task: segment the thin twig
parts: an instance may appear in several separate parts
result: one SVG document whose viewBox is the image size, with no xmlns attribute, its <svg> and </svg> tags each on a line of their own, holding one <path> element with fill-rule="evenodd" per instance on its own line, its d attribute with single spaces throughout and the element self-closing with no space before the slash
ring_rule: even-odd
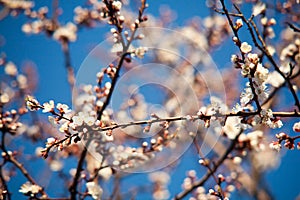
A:
<svg viewBox="0 0 300 200">
<path fill-rule="evenodd" d="M 299 112 L 300 110 L 300 103 L 295 90 L 291 82 L 290 81 L 289 77 L 285 76 L 286 75 L 282 72 L 272 56 L 269 52 L 267 48 L 267 46 L 265 42 L 261 36 L 256 25 L 252 19 L 253 18 L 253 14 L 248 21 L 239 9 L 239 7 L 234 4 L 234 6 L 238 12 L 242 15 L 241 17 L 242 19 L 246 24 L 250 33 L 254 43 L 256 47 L 260 49 L 266 56 L 273 66 L 276 71 L 285 79 L 285 81 L 288 85 L 289 89 L 292 94 L 295 101 L 295 106 L 297 106 L 298 110 Z M 256 37 L 257 36 L 260 42 L 261 42 L 262 46 L 259 45 L 256 39 Z M 253 29 L 254 29 L 256 34 L 256 36 L 255 36 Z"/>
<path fill-rule="evenodd" d="M 238 13 L 232 13 L 228 12 L 228 15 L 235 17 L 241 17 L 242 15 Z M 227 14 L 223 11 L 216 9 L 218 8 L 213 8 L 214 11 L 220 14 L 224 15 Z"/>
<path fill-rule="evenodd" d="M 210 165 L 211 164 L 206 164 L 205 166 L 212 174 L 212 176 L 214 180 L 218 186 L 219 187 L 218 190 L 219 194 L 220 192 L 220 196 L 221 200 L 223 200 L 225 196 L 224 197 L 224 193 L 221 186 L 221 182 L 220 182 L 215 174 L 215 171 L 214 173 Z M 195 137 L 193 141 L 194 144 L 196 148 L 197 152 L 201 159 L 204 159 L 204 155 L 202 153 L 199 145 L 197 141 L 197 137 Z"/>
<path fill-rule="evenodd" d="M 101 120 L 102 115 L 104 111 L 110 102 L 111 97 L 116 85 L 117 81 L 118 77 L 119 79 L 119 74 L 125 58 L 125 57 L 130 54 L 127 52 L 125 52 L 121 57 L 117 67 L 117 70 L 113 79 L 112 79 L 110 91 L 109 91 L 108 95 L 105 100 L 102 107 L 101 108 L 98 112 L 97 120 Z"/>
<path fill-rule="evenodd" d="M 229 11 L 227 9 L 225 5 L 225 4 L 224 0 L 220 0 L 221 4 L 222 4 L 222 8 L 227 18 L 227 20 L 234 34 L 234 35 L 238 40 L 239 41 L 235 44 L 238 46 L 242 56 L 243 60 L 245 60 L 245 54 L 241 51 L 240 46 L 241 48 L 241 42 L 239 38 L 238 31 L 238 29 L 236 29 L 230 17 Z M 258 95 L 256 94 L 253 81 L 251 77 L 248 78 L 249 81 L 251 90 L 254 96 L 253 98 L 255 102 L 257 108 L 259 113 L 261 111 L 261 107 L 258 99 Z M 240 12 L 239 14 L 241 14 Z"/>
<path fill-rule="evenodd" d="M 98 129 L 98 131 L 104 131 L 113 130 L 119 128 L 125 128 L 130 126 L 134 126 L 150 124 L 163 122 L 184 121 L 188 121 L 192 118 L 192 121 L 201 120 L 209 120 L 214 115 L 206 115 L 202 114 L 204 115 L 193 115 L 181 116 L 173 117 L 161 118 L 157 118 L 146 120 L 135 121 L 124 123 L 116 124 Z M 239 116 L 240 117 L 247 117 L 254 116 L 260 114 L 257 112 L 245 112 L 239 111 L 241 112 L 231 112 L 223 114 L 219 114 L 218 117 L 225 117 L 223 118 Z M 300 116 L 300 112 L 272 112 L 273 116 L 276 117 L 298 117 Z"/>
<path fill-rule="evenodd" d="M 288 24 L 289 27 L 295 32 L 300 32 L 300 28 L 295 26 L 295 25 L 292 24 L 288 22 L 285 23 Z"/>
<path fill-rule="evenodd" d="M 20 171 L 26 178 L 30 183 L 34 185 L 38 185 L 31 175 L 29 173 L 19 161 L 17 161 L 13 155 L 7 151 L 5 143 L 5 138 L 6 132 L 2 130 L 1 129 L 2 134 L 1 143 L 1 149 L 5 154 L 5 160 L 11 163 L 17 168 L 20 170 Z M 48 197 L 48 196 L 43 187 L 41 187 L 41 191 L 40 192 L 42 193 L 43 197 Z"/>
<path fill-rule="evenodd" d="M 242 132 L 242 131 L 237 135 L 236 135 L 235 139 L 231 141 L 231 143 L 224 154 L 220 157 L 213 167 L 199 180 L 194 183 L 193 184 L 190 188 L 178 194 L 174 197 L 174 200 L 180 200 L 187 196 L 190 193 L 195 189 L 198 187 L 203 185 L 217 170 L 227 158 L 228 156 L 235 147 L 236 142 L 237 142 L 239 137 Z"/>
<path fill-rule="evenodd" d="M 8 188 L 8 186 L 4 177 L 3 172 L 3 167 L 5 166 L 1 165 L 0 168 L 0 179 L 2 187 L 3 187 L 2 194 L 5 192 L 4 197 L 4 199 L 10 200 L 11 198 L 11 194 Z"/>
<path fill-rule="evenodd" d="M 69 47 L 69 41 L 67 40 L 62 40 L 61 44 L 62 46 L 62 50 L 64 54 L 65 62 L 65 67 L 67 71 L 67 79 L 71 89 L 71 93 L 73 91 L 75 80 L 74 69 L 71 64 L 70 52 Z"/>
<path fill-rule="evenodd" d="M 80 158 L 77 165 L 76 172 L 75 176 L 74 176 L 72 184 L 69 189 L 71 196 L 71 200 L 76 200 L 77 193 L 78 193 L 77 189 L 78 181 L 80 177 L 81 173 L 83 169 L 84 160 L 87 154 L 88 150 L 88 148 L 92 140 L 90 139 L 88 139 L 87 143 L 86 143 L 82 152 L 80 156 Z"/>
</svg>

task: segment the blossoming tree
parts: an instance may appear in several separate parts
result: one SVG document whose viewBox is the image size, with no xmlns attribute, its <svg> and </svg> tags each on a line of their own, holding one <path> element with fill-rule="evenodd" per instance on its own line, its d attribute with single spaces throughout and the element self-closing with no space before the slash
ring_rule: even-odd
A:
<svg viewBox="0 0 300 200">
<path fill-rule="evenodd" d="M 153 15 L 150 10 L 152 2 L 111 0 L 78 2 L 75 8 L 66 6 L 67 10 L 72 10 L 72 20 L 65 22 L 60 18 L 65 14 L 58 0 L 53 0 L 52 5 L 36 6 L 33 1 L 19 0 L 0 0 L 1 10 L 1 23 L 23 20 L 22 25 L 17 27 L 25 34 L 31 35 L 30 39 L 41 36 L 59 43 L 64 59 L 64 71 L 57 66 L 47 69 L 57 74 L 51 79 L 55 81 L 62 71 L 66 74 L 63 81 L 68 85 L 68 92 L 55 88 L 66 100 L 60 103 L 55 96 L 45 101 L 38 100 L 41 92 L 37 89 L 44 77 L 37 78 L 39 65 L 35 68 L 30 63 L 22 67 L 14 62 L 14 55 L 1 54 L 0 117 L 1 142 L 0 183 L 0 195 L 1 199 L 162 199 L 225 199 L 247 197 L 262 199 L 272 199 L 273 191 L 268 189 L 268 183 L 263 176 L 266 171 L 278 165 L 282 149 L 300 149 L 300 121 L 300 104 L 298 96 L 300 66 L 299 1 L 290 0 L 283 3 L 270 1 L 210 0 L 205 1 L 207 15 L 200 18 L 195 16 L 182 26 L 174 26 L 176 13 L 166 6 L 162 6 L 160 15 Z M 102 41 L 91 50 L 80 63 L 76 63 L 70 47 L 88 32 L 99 29 L 109 29 Z M 42 56 L 56 58 L 46 51 L 39 51 Z M 222 51 L 222 56 L 218 56 L 218 51 Z M 44 43 L 37 43 L 41 48 Z"/>
</svg>

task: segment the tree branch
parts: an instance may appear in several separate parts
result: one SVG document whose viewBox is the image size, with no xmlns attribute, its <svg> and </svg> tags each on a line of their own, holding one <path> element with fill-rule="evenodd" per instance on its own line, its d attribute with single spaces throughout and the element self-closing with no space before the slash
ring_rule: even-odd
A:
<svg viewBox="0 0 300 200">
<path fill-rule="evenodd" d="M 228 156 L 234 148 L 236 143 L 237 142 L 239 137 L 242 132 L 242 131 L 237 135 L 236 135 L 235 139 L 231 141 L 231 143 L 229 147 L 227 148 L 226 152 L 222 155 L 211 169 L 212 170 L 208 170 L 208 172 L 199 180 L 194 183 L 191 188 L 184 191 L 178 194 L 174 197 L 174 200 L 180 200 L 187 196 L 190 193 L 195 189 L 198 187 L 203 185 L 217 170 L 227 158 Z"/>
<path fill-rule="evenodd" d="M 257 48 L 258 48 L 263 52 L 274 67 L 277 72 L 285 79 L 285 81 L 288 85 L 290 92 L 291 92 L 295 102 L 295 106 L 299 109 L 297 110 L 300 111 L 300 103 L 295 90 L 294 89 L 292 84 L 289 79 L 289 77 L 285 76 L 285 75 L 279 68 L 279 67 L 268 50 L 265 42 L 261 36 L 256 25 L 253 20 L 253 16 L 252 15 L 248 22 L 248 20 L 247 20 L 239 8 L 239 7 L 234 4 L 234 6 L 241 16 L 242 19 L 246 24 L 250 33 L 254 43 Z M 253 27 L 258 38 L 262 45 L 262 46 L 259 45 L 256 39 L 255 35 L 252 28 Z"/>
</svg>

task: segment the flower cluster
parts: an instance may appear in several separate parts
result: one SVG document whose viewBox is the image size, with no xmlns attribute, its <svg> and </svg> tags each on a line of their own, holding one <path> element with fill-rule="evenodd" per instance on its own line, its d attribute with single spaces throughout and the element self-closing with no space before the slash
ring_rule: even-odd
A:
<svg viewBox="0 0 300 200">
<path fill-rule="evenodd" d="M 285 148 L 293 150 L 297 145 L 297 149 L 300 149 L 300 142 L 297 142 L 295 145 L 295 140 L 299 139 L 299 136 L 292 137 L 289 135 L 283 132 L 276 134 L 277 141 L 275 141 L 271 142 L 269 146 L 270 148 L 275 150 L 279 152 L 282 147 L 281 143 L 284 142 L 284 146 Z M 299 132 L 298 125 L 299 127 L 299 123 L 295 123 L 293 127 L 293 129 L 295 132 Z"/>
<path fill-rule="evenodd" d="M 34 6 L 34 2 L 33 1 L 19 0 L 1 0 L 0 3 L 1 4 L 3 4 L 6 8 L 10 9 L 10 12 L 14 15 L 16 15 L 19 10 L 23 11 L 24 10 L 26 12 L 30 11 L 33 7 Z"/>
<path fill-rule="evenodd" d="M 29 182 L 25 182 L 27 183 L 24 183 L 21 187 L 19 191 L 20 192 L 24 194 L 29 196 L 34 197 L 40 192 L 42 188 L 40 186 L 33 184 Z"/>
<path fill-rule="evenodd" d="M 103 191 L 102 189 L 97 183 L 93 182 L 87 182 L 86 185 L 88 192 L 88 194 L 92 196 L 93 199 L 97 200 L 101 199 L 101 198 Z"/>
</svg>

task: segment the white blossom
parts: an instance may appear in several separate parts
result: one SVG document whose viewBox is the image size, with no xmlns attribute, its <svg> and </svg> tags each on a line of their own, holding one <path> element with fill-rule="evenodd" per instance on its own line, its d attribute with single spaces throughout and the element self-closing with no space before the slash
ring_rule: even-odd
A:
<svg viewBox="0 0 300 200">
<path fill-rule="evenodd" d="M 273 86 L 274 87 L 278 87 L 282 84 L 283 84 L 285 80 L 282 76 L 283 75 L 278 74 L 280 73 L 276 71 L 274 71 L 270 73 L 269 73 L 267 81 L 266 79 L 266 83 L 267 83 Z"/>
<path fill-rule="evenodd" d="M 39 190 L 40 192 L 42 188 L 40 186 L 33 184 L 29 182 L 27 182 L 23 184 L 19 190 L 19 192 L 23 193 L 24 194 L 31 194 L 33 197 L 34 195 L 39 193 Z"/>
<path fill-rule="evenodd" d="M 254 96 L 251 89 L 249 81 L 246 86 L 246 88 L 244 88 L 244 92 L 242 92 L 240 101 L 242 106 L 246 105 L 252 100 Z"/>
<path fill-rule="evenodd" d="M 282 121 L 273 117 L 273 114 L 271 109 L 266 109 L 268 110 L 263 109 L 260 113 L 261 119 L 263 124 L 264 124 L 268 126 L 273 129 L 277 128 L 281 128 L 283 125 Z"/>
<path fill-rule="evenodd" d="M 113 172 L 111 168 L 110 167 L 106 167 L 102 169 L 98 172 L 98 175 L 102 177 L 102 179 L 106 180 L 106 181 L 110 179 L 110 178 L 113 174 Z"/>
<path fill-rule="evenodd" d="M 269 95 L 267 91 L 267 87 L 265 83 L 261 83 L 260 85 L 254 84 L 255 92 L 257 95 L 259 101 L 263 101 L 267 99 Z"/>
<path fill-rule="evenodd" d="M 49 137 L 51 138 L 47 138 L 46 146 L 47 148 L 51 146 L 57 141 L 54 137 Z"/>
<path fill-rule="evenodd" d="M 72 119 L 73 122 L 72 123 L 76 126 L 81 126 L 83 123 L 85 116 L 83 113 L 84 112 L 79 112 L 78 115 L 73 116 Z"/>
<path fill-rule="evenodd" d="M 55 107 L 54 102 L 53 100 L 50 100 L 49 103 L 47 102 L 43 104 L 44 109 L 43 110 L 42 112 L 51 112 L 54 108 Z"/>
<path fill-rule="evenodd" d="M 17 0 L 1 0 L 1 4 L 2 3 L 7 7 L 11 9 L 22 9 L 27 10 L 25 9 L 30 9 L 34 6 L 34 2 L 33 1 Z"/>
<path fill-rule="evenodd" d="M 64 133 L 69 130 L 69 122 L 66 122 L 62 124 L 59 129 L 60 132 Z"/>
<path fill-rule="evenodd" d="M 97 184 L 94 182 L 88 182 L 87 181 L 86 186 L 88 190 L 88 194 L 90 194 L 91 195 L 93 199 L 100 200 L 103 192 L 102 188 Z"/>
<path fill-rule="evenodd" d="M 58 40 L 67 39 L 67 40 L 72 42 L 76 41 L 77 37 L 77 33 L 76 35 L 77 30 L 77 26 L 74 24 L 70 22 L 64 26 L 60 27 L 54 32 L 53 37 L 54 39 L 60 41 Z"/>
<path fill-rule="evenodd" d="M 239 27 L 243 26 L 243 22 L 242 19 L 237 19 L 235 23 L 237 27 Z"/>
<path fill-rule="evenodd" d="M 3 104 L 8 103 L 10 99 L 9 95 L 6 93 L 4 93 L 0 95 L 0 103 Z"/>
<path fill-rule="evenodd" d="M 258 3 L 253 7 L 252 12 L 253 15 L 256 16 L 260 14 L 266 10 L 266 4 L 261 2 Z"/>
<path fill-rule="evenodd" d="M 22 28 L 21 28 L 24 33 L 28 34 L 32 32 L 32 29 L 31 24 L 27 23 L 26 23 L 22 25 Z"/>
<path fill-rule="evenodd" d="M 16 65 L 12 62 L 7 62 L 9 63 L 6 63 L 4 70 L 6 74 L 12 76 L 16 76 L 18 72 Z"/>
<path fill-rule="evenodd" d="M 252 50 L 252 46 L 247 43 L 248 42 L 244 42 L 242 43 L 240 48 L 242 52 L 246 54 L 247 53 L 251 52 Z"/>
<path fill-rule="evenodd" d="M 112 53 L 116 53 L 124 51 L 123 50 L 123 45 L 120 43 L 115 43 L 112 48 L 111 51 Z"/>
<path fill-rule="evenodd" d="M 247 55 L 247 60 L 254 64 L 257 64 L 259 60 L 259 58 L 257 54 L 255 53 L 250 53 L 248 54 Z"/>
<path fill-rule="evenodd" d="M 242 158 L 238 156 L 235 156 L 233 159 L 233 163 L 237 165 L 241 164 L 242 160 Z"/>
<path fill-rule="evenodd" d="M 72 124 L 76 126 L 80 126 L 84 123 L 83 122 L 89 126 L 95 125 L 93 124 L 96 122 L 96 118 L 93 116 L 92 116 L 85 112 L 79 112 L 78 115 L 73 116 L 72 119 L 73 120 Z"/>
<path fill-rule="evenodd" d="M 143 58 L 145 54 L 148 49 L 149 48 L 144 47 L 140 47 L 136 49 L 135 48 L 134 55 L 135 55 L 139 58 Z"/>
<path fill-rule="evenodd" d="M 68 105 L 64 104 L 58 103 L 56 107 L 60 112 L 67 113 L 71 112 L 71 110 L 70 110 Z"/>
<path fill-rule="evenodd" d="M 300 122 L 298 122 L 293 125 L 293 130 L 296 132 L 300 132 Z"/>
<path fill-rule="evenodd" d="M 236 63 L 238 60 L 238 56 L 236 54 L 232 54 L 234 55 L 231 55 L 231 61 L 232 63 Z"/>
<path fill-rule="evenodd" d="M 118 11 L 121 10 L 122 6 L 122 2 L 120 1 L 115 1 L 117 0 L 113 1 L 112 6 L 114 9 Z"/>
<path fill-rule="evenodd" d="M 38 110 L 41 108 L 37 107 L 40 105 L 38 101 L 33 97 L 29 95 L 25 98 L 27 108 L 32 111 Z"/>
<path fill-rule="evenodd" d="M 269 127 L 273 129 L 281 128 L 283 125 L 282 121 L 277 119 L 275 120 L 272 121 L 272 122 L 268 124 Z"/>
<path fill-rule="evenodd" d="M 269 144 L 269 146 L 270 148 L 275 150 L 279 152 L 281 148 L 281 144 L 280 143 L 276 141 L 277 142 L 273 142 Z"/>
<path fill-rule="evenodd" d="M 63 167 L 63 162 L 61 161 L 56 160 L 52 160 L 50 163 L 50 168 L 51 170 L 56 172 L 61 170 Z"/>
<path fill-rule="evenodd" d="M 225 127 L 224 125 L 223 130 L 228 138 L 232 140 L 238 135 L 241 130 L 241 125 L 240 127 L 241 119 L 238 117 L 231 117 L 227 118 L 227 119 L 225 123 Z"/>
<path fill-rule="evenodd" d="M 96 118 L 92 116 L 89 116 L 84 118 L 84 122 L 89 126 L 91 126 L 95 123 L 96 119 Z"/>
<path fill-rule="evenodd" d="M 268 21 L 268 18 L 267 17 L 263 17 L 263 19 L 262 17 L 260 21 L 262 25 L 266 26 Z"/>
<path fill-rule="evenodd" d="M 17 80 L 19 88 L 21 89 L 25 89 L 27 86 L 27 81 L 28 83 L 27 78 L 25 75 L 21 74 L 17 76 Z"/>
</svg>

